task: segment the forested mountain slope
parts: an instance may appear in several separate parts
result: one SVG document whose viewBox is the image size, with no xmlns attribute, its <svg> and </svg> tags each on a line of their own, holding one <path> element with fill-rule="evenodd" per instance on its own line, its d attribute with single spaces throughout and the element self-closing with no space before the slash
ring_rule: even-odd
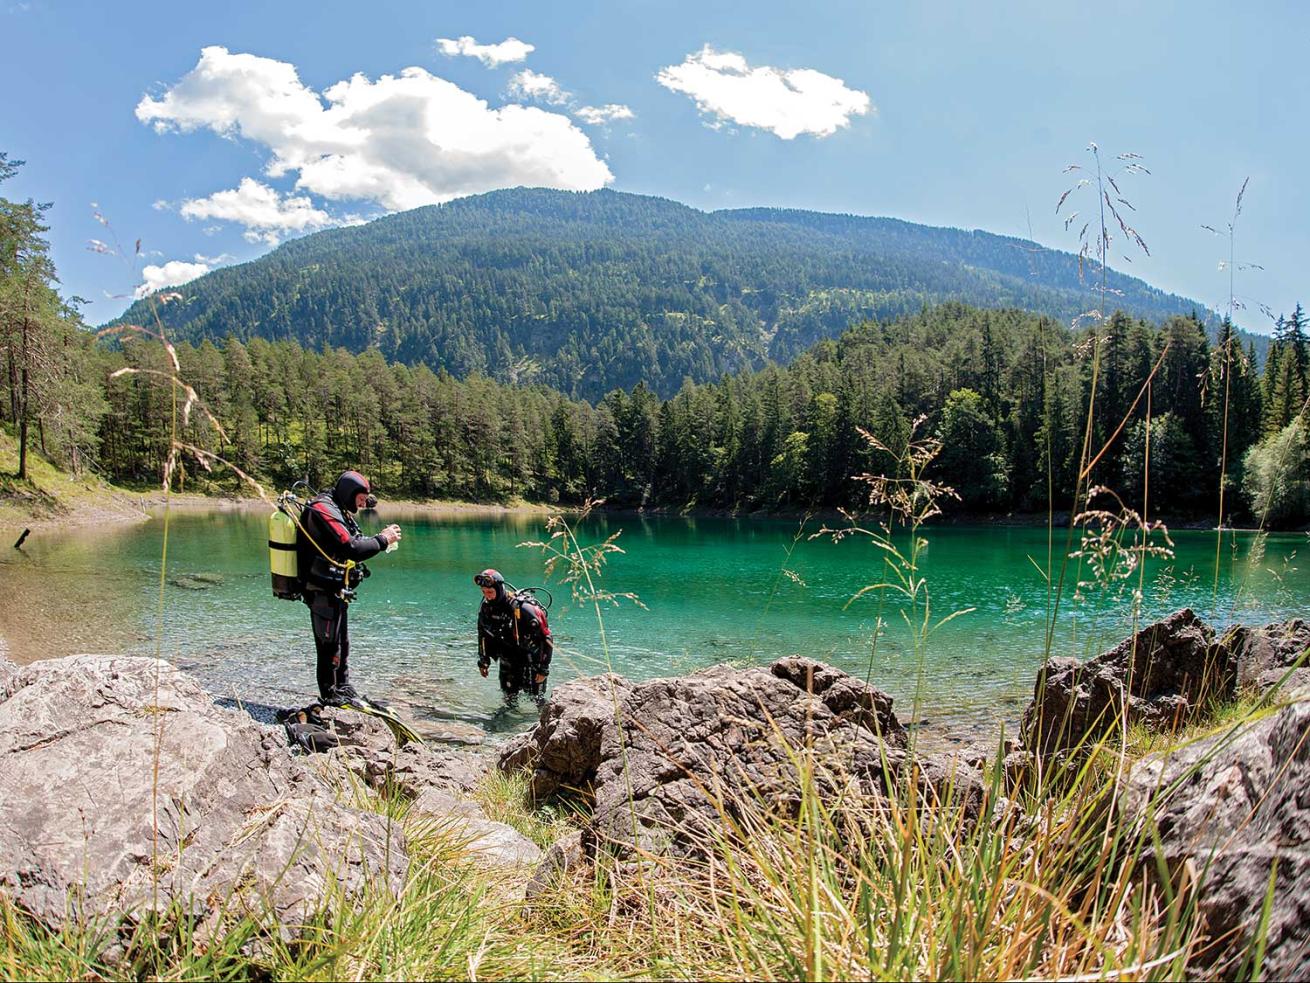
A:
<svg viewBox="0 0 1310 983">
<path fill-rule="evenodd" d="M 295 340 L 308 347 L 376 348 L 389 359 L 446 370 L 459 377 L 478 371 L 501 380 L 542 382 L 588 400 L 641 381 L 661 395 L 671 396 L 686 377 L 703 382 L 772 360 L 787 361 L 813 344 L 869 317 L 888 319 L 947 299 L 979 306 L 1031 309 L 1066 322 L 1095 304 L 1093 291 L 1080 282 L 1076 256 L 990 233 L 923 226 L 897 220 L 772 209 L 702 212 L 668 200 L 609 191 L 581 193 L 516 188 L 392 215 L 362 226 L 335 229 L 291 241 L 252 263 L 218 270 L 177 289 L 184 299 L 160 308 L 165 324 L 181 339 Z M 1115 273 L 1113 306 L 1152 320 L 1201 309 L 1201 305 Z M 152 319 L 137 304 L 121 320 L 144 322 Z"/>
</svg>

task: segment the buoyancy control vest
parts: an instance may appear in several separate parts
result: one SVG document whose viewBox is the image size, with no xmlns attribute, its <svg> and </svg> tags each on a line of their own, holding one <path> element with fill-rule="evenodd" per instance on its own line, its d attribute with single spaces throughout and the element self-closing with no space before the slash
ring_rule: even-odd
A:
<svg viewBox="0 0 1310 983">
<path fill-rule="evenodd" d="M 507 650 L 520 657 L 526 656 L 541 673 L 547 671 L 553 650 L 553 641 L 545 608 L 527 591 L 516 593 L 502 592 L 502 596 L 494 601 L 484 601 L 479 611 L 478 625 L 480 661 L 489 659 L 495 650 L 496 656 Z"/>
<path fill-rule="evenodd" d="M 297 600 L 309 592 L 328 592 L 349 601 L 361 580 L 370 574 L 362 562 L 388 547 L 382 536 L 364 536 L 352 515 L 361 495 L 367 497 L 363 507 L 374 508 L 377 502 L 368 480 L 358 472 L 346 471 L 341 474 L 331 491 L 325 492 L 304 503 L 291 492 L 285 492 L 278 498 L 276 511 L 269 518 L 270 567 L 275 597 Z"/>
<path fill-rule="evenodd" d="M 351 514 L 342 511 L 330 493 L 323 493 L 311 500 L 302 511 L 297 546 L 300 571 L 305 590 L 339 593 L 345 590 L 353 591 L 367 574 L 367 569 L 359 564 L 348 545 L 363 537 L 361 531 Z M 375 547 L 367 555 L 374 555 L 379 549 Z"/>
</svg>

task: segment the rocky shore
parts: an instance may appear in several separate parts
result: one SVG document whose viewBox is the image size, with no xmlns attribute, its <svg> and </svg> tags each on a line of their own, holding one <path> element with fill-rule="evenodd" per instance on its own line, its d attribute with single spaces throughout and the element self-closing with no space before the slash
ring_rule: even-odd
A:
<svg viewBox="0 0 1310 983">
<path fill-rule="evenodd" d="M 433 744 L 397 747 L 381 722 L 347 711 L 324 711 L 343 746 L 311 756 L 291 750 L 284 730 L 222 705 L 172 665 L 148 659 L 84 655 L 17 666 L 0 659 L 0 892 L 45 926 L 93 918 L 136 920 L 165 908 L 216 931 L 231 912 L 264 912 L 289 935 L 332 893 L 347 900 L 365 884 L 401 891 L 408 873 L 408 836 L 439 825 L 482 867 L 507 871 L 541 904 L 569 870 L 595 863 L 600 853 L 617 862 L 697 863 L 759 811 L 792 816 L 811 782 L 829 803 L 876 804 L 906 790 L 921 802 L 923 819 L 967 825 L 1033 775 L 1058 775 L 1095 747 L 1132 731 L 1175 734 L 1239 697 L 1263 700 L 1264 715 L 1134 761 L 1120 776 L 1113 825 L 1127 829 L 1150 823 L 1158 835 L 1143 874 L 1193 891 L 1208 941 L 1197 949 L 1187 969 L 1202 975 L 1225 976 L 1259 931 L 1265 933 L 1264 968 L 1270 977 L 1310 979 L 1310 668 L 1303 667 L 1310 626 L 1302 620 L 1217 634 L 1184 609 L 1088 663 L 1053 658 L 1038 675 L 1020 735 L 1001 746 L 922 754 L 885 693 L 831 667 L 799 656 L 754 668 L 718 666 L 688 676 L 635 683 L 611 675 L 573 681 L 557 688 L 534 729 L 492 749 Z M 492 769 L 524 774 L 536 802 L 569 799 L 585 819 L 545 852 L 486 810 L 471 793 Z M 400 822 L 368 804 L 382 796 L 405 805 Z"/>
</svg>

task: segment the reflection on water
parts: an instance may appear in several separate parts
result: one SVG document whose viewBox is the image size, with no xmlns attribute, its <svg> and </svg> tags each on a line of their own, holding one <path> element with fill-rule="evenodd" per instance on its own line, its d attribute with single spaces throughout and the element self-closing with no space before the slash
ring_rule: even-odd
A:
<svg viewBox="0 0 1310 983">
<path fill-rule="evenodd" d="M 592 542 L 621 530 L 620 547 L 604 574 L 607 589 L 636 592 L 648 610 L 625 603 L 605 609 L 608 662 L 591 608 L 574 604 L 565 585 L 552 584 L 557 601 L 549 614 L 558 645 L 551 683 L 611 669 L 637 679 L 682 673 L 720 662 L 760 664 L 794 653 L 835 663 L 892 693 L 905 717 L 920 674 L 924 683 L 923 715 L 935 722 L 987 721 L 1017 716 L 1045 651 L 1047 534 L 1041 529 L 984 527 L 931 529 L 921 571 L 928 581 L 934 619 L 968 607 L 974 611 L 941 627 L 920 660 L 894 599 L 872 592 L 850 604 L 856 591 L 883 578 L 880 554 L 863 540 L 798 539 L 796 521 L 601 516 L 590 519 L 581 535 Z M 544 537 L 544 516 L 528 514 L 450 516 L 386 509 L 364 521 L 367 530 L 396 520 L 406 528 L 400 550 L 371 562 L 374 572 L 351 609 L 352 671 L 360 689 L 393 700 L 452 739 L 523 727 L 536 716 L 531 704 L 505 709 L 494 678 L 482 679 L 476 669 L 475 621 L 480 595 L 470 577 L 492 565 L 521 587 L 541 583 L 542 556 L 518 544 Z M 305 606 L 272 598 L 268 583 L 265 517 L 259 513 L 176 514 L 171 524 L 161 650 L 224 698 L 273 706 L 304 704 L 314 696 L 313 648 Z M 32 538 L 23 552 L 0 558 L 0 629 L 17 661 L 89 651 L 152 654 L 155 650 L 162 522 Z M 1273 535 L 1257 550 L 1249 533 L 1225 537 L 1216 585 L 1213 533 L 1179 532 L 1174 560 L 1149 560 L 1142 601 L 1145 619 L 1188 605 L 1218 625 L 1305 613 L 1310 578 L 1298 565 L 1305 535 Z M 1078 602 L 1065 590 L 1052 653 L 1088 657 L 1116 643 L 1129 631 L 1133 581 L 1085 589 Z M 1086 578 L 1071 564 L 1065 582 Z"/>
<path fill-rule="evenodd" d="M 88 528 L 69 533 L 39 531 L 30 535 L 21 550 L 7 549 L 0 556 L 0 637 L 5 638 L 11 659 L 21 664 L 43 657 L 81 653 L 118 652 L 138 648 L 152 636 L 151 627 L 140 619 L 142 603 L 151 586 L 158 588 L 159 562 L 142 556 L 136 546 L 144 534 L 141 525 L 117 524 Z"/>
</svg>

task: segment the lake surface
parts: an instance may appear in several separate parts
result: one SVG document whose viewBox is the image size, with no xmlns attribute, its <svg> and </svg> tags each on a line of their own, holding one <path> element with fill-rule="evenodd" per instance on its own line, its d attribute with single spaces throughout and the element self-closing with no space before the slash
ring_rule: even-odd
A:
<svg viewBox="0 0 1310 983">
<path fill-rule="evenodd" d="M 934 633 L 919 658 L 896 598 L 873 591 L 852 602 L 858 590 L 883 579 L 883 555 L 865 539 L 808 538 L 821 524 L 782 520 L 599 516 L 587 521 L 578 533 L 585 544 L 622 532 L 602 580 L 605 589 L 636 593 L 645 609 L 626 601 L 603 609 L 610 656 L 601 647 L 595 613 L 556 581 L 550 622 L 558 643 L 551 684 L 610 668 L 634 679 L 676 674 L 724 661 L 760 665 L 793 652 L 825 660 L 871 680 L 895 697 L 897 712 L 907 719 L 921 678 L 921 717 L 951 726 L 1016 718 L 1045 652 L 1047 533 L 1042 529 L 997 526 L 930 528 L 922 561 L 936 619 L 972 607 Z M 400 550 L 370 562 L 374 572 L 351 609 L 352 678 L 363 692 L 397 700 L 428 721 L 456 721 L 495 731 L 520 728 L 536 716 L 530 707 L 505 711 L 495 681 L 476 672 L 475 623 L 480 594 L 470 577 L 491 565 L 520 587 L 544 583 L 541 552 L 517 544 L 545 538 L 543 516 L 523 515 L 434 518 L 385 508 L 363 522 L 367 532 L 397 520 L 405 528 Z M 279 706 L 301 705 L 315 696 L 313 646 L 305 606 L 272 598 L 269 582 L 264 513 L 180 513 L 171 517 L 160 650 L 224 697 Z M 155 653 L 163 522 L 157 518 L 143 525 L 33 536 L 23 552 L 0 557 L 0 631 L 17 661 L 81 652 Z M 1216 592 L 1214 532 L 1174 532 L 1174 559 L 1149 558 L 1142 602 L 1144 620 L 1188 605 L 1215 624 L 1255 623 L 1308 612 L 1310 573 L 1298 563 L 1305 534 L 1225 534 Z M 1072 594 L 1080 567 L 1070 562 L 1052 652 L 1087 658 L 1120 641 L 1132 627 L 1130 595 L 1138 577 Z M 872 646 L 880 608 L 885 630 Z M 1065 534 L 1057 531 L 1057 572 Z"/>
</svg>

